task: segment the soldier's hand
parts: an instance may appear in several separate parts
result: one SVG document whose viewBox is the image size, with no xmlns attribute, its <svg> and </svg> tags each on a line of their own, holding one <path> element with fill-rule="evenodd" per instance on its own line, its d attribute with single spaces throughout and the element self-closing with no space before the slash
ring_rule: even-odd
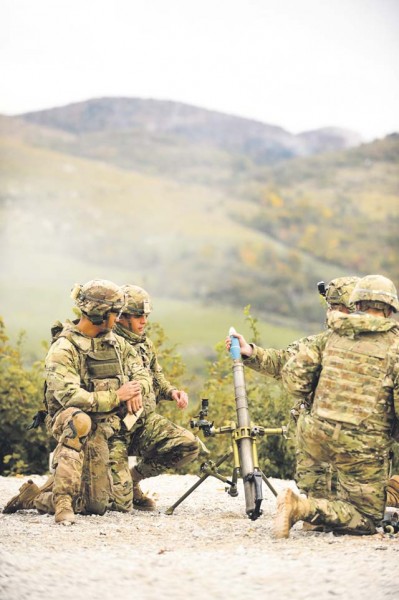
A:
<svg viewBox="0 0 399 600">
<path fill-rule="evenodd" d="M 141 386 L 139 382 L 133 380 L 122 385 L 116 392 L 120 401 L 122 402 L 126 402 L 127 411 L 131 413 L 135 412 L 142 407 L 142 401 Z"/>
<path fill-rule="evenodd" d="M 132 380 L 134 381 L 128 382 L 131 384 L 131 388 L 133 395 L 127 402 L 127 408 L 128 412 L 132 413 L 136 413 L 143 406 L 142 397 L 141 386 L 138 381 Z"/>
<path fill-rule="evenodd" d="M 127 411 L 130 413 L 136 413 L 141 407 L 142 409 L 142 397 L 140 392 L 140 396 L 137 396 L 132 399 L 128 400 L 126 403 Z"/>
<path fill-rule="evenodd" d="M 241 355 L 243 355 L 247 357 L 251 356 L 253 352 L 253 349 L 251 345 L 247 343 L 245 339 L 241 334 L 237 333 L 236 333 L 232 336 L 236 337 L 239 341 Z M 226 336 L 225 343 L 226 349 L 229 353 L 231 345 L 231 341 L 230 336 Z"/>
<path fill-rule="evenodd" d="M 171 394 L 171 397 L 176 403 L 179 409 L 185 409 L 188 405 L 188 397 L 187 393 L 182 390 L 173 390 Z"/>
</svg>

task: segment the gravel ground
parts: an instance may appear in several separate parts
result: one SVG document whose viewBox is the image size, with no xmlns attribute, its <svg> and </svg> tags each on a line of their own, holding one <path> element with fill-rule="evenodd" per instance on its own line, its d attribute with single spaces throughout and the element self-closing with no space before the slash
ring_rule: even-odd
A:
<svg viewBox="0 0 399 600">
<path fill-rule="evenodd" d="M 366 537 L 340 536 L 302 531 L 300 522 L 295 526 L 288 540 L 274 540 L 271 531 L 276 502 L 270 491 L 265 488 L 262 517 L 252 523 L 246 516 L 242 486 L 238 498 L 231 498 L 224 490 L 224 484 L 211 476 L 169 516 L 164 513 L 198 478 L 194 475 L 163 475 L 142 482 L 142 488 L 157 500 L 159 512 L 124 514 L 110 512 L 102 516 L 78 516 L 76 524 L 70 527 L 56 525 L 52 515 L 40 515 L 35 511 L 24 511 L 10 515 L 0 514 L 0 600 L 71 600 L 118 600 L 123 597 L 138 600 L 161 600 L 238 598 L 292 600 L 341 598 L 345 600 L 370 598 L 374 600 L 399 598 L 396 575 L 399 558 L 399 537 L 381 533 Z M 0 477 L 0 509 L 29 477 Z M 278 480 L 270 480 L 277 490 L 294 483 Z M 47 478 L 33 475 L 32 479 L 40 486 Z"/>
</svg>

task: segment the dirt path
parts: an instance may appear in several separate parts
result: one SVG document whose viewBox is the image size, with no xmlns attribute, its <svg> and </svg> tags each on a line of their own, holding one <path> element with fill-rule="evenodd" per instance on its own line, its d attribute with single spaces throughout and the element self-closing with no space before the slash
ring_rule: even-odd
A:
<svg viewBox="0 0 399 600">
<path fill-rule="evenodd" d="M 56 525 L 52 516 L 26 511 L 10 515 L 0 514 L 0 600 L 117 600 L 121 599 L 150 600 L 176 600 L 236 598 L 283 600 L 293 600 L 341 598 L 345 600 L 370 598 L 374 600 L 398 598 L 397 568 L 399 561 L 399 536 L 389 536 L 381 533 L 368 537 L 334 536 L 330 534 L 301 532 L 301 524 L 296 524 L 289 540 L 274 540 L 271 533 L 275 504 L 275 497 L 265 489 L 264 513 L 255 523 L 246 518 L 243 490 L 236 499 L 225 493 L 223 483 L 209 477 L 170 517 L 164 512 L 197 480 L 196 476 L 163 475 L 144 482 L 142 487 L 157 499 L 159 512 L 126 514 L 108 513 L 102 517 L 78 516 L 76 524 L 70 527 Z M 0 509 L 28 478 L 0 478 Z M 271 479 L 277 490 L 290 483 Z M 33 480 L 40 485 L 46 478 L 33 475 Z"/>
</svg>

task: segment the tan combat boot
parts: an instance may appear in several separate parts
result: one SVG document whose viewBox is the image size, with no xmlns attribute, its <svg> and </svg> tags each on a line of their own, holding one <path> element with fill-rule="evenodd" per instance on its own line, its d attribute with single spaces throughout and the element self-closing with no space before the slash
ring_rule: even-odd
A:
<svg viewBox="0 0 399 600">
<path fill-rule="evenodd" d="M 130 471 L 131 473 L 133 484 L 133 507 L 138 510 L 145 511 L 156 511 L 156 503 L 150 498 L 144 494 L 139 485 L 139 481 L 143 479 L 140 473 L 139 474 L 133 466 Z"/>
<path fill-rule="evenodd" d="M 66 495 L 61 495 L 56 498 L 55 503 L 55 522 L 60 524 L 67 525 L 72 525 L 75 521 L 75 515 L 72 506 L 72 501 L 70 496 Z"/>
<path fill-rule="evenodd" d="M 386 506 L 393 507 L 399 507 L 399 475 L 394 475 L 389 479 L 387 487 L 387 495 Z"/>
<path fill-rule="evenodd" d="M 289 488 L 279 494 L 277 498 L 277 512 L 274 524 L 274 534 L 277 539 L 288 538 L 290 529 L 297 521 L 306 519 L 310 516 L 310 504 L 308 499 L 302 496 L 297 495 Z"/>
<path fill-rule="evenodd" d="M 11 499 L 5 506 L 2 512 L 6 514 L 14 513 L 19 510 L 27 510 L 36 508 L 33 503 L 35 498 L 40 492 L 39 487 L 31 480 L 29 480 L 21 486 L 18 494 Z"/>
</svg>

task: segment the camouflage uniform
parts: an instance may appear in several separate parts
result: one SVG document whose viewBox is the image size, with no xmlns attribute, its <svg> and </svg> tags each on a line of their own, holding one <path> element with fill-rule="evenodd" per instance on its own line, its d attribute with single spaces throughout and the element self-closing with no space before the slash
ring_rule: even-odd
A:
<svg viewBox="0 0 399 600">
<path fill-rule="evenodd" d="M 131 476 L 121 469 L 121 464 L 125 462 L 127 454 L 139 456 L 140 460 L 134 469 L 142 479 L 159 475 L 169 468 L 178 468 L 195 459 L 199 452 L 199 443 L 193 433 L 175 424 L 168 419 L 155 412 L 158 400 L 171 400 L 170 394 L 175 388 L 166 379 L 158 362 L 154 346 L 151 340 L 145 335 L 139 336 L 117 324 L 114 331 L 135 348 L 152 380 L 153 388 L 143 399 L 144 411 L 130 432 L 122 431 L 116 437 L 111 456 L 111 465 L 114 487 L 114 501 L 113 508 L 117 510 L 129 511 L 133 504 L 125 492 L 131 484 Z"/>
<path fill-rule="evenodd" d="M 324 338 L 324 332 L 317 335 L 307 336 L 288 345 L 286 349 L 279 350 L 271 349 L 264 349 L 252 344 L 253 352 L 250 357 L 244 358 L 243 363 L 254 370 L 281 381 L 282 369 L 289 359 L 297 354 L 301 346 L 319 345 Z M 306 458 L 302 453 L 301 444 L 301 438 L 297 434 L 296 453 L 296 468 L 295 479 L 299 489 L 311 495 L 332 498 L 336 495 L 336 483 L 330 464 L 319 464 L 316 471 L 314 465 L 308 465 Z M 359 279 L 355 276 L 346 276 L 331 280 L 326 287 L 323 281 L 318 284 L 319 293 L 324 297 L 327 306 L 332 310 L 341 310 L 354 311 L 354 305 L 350 301 L 350 295 Z M 297 430 L 300 430 L 301 422 L 310 407 L 311 398 L 307 398 L 306 403 L 303 398 L 293 407 L 291 413 L 292 418 L 297 421 Z"/>
<path fill-rule="evenodd" d="M 399 410 L 399 347 L 397 323 L 393 320 L 364 313 L 345 314 L 334 312 L 328 315 L 328 330 L 312 344 L 301 346 L 297 355 L 287 363 L 282 372 L 283 380 L 289 392 L 302 403 L 313 397 L 310 414 L 304 414 L 298 425 L 298 435 L 301 445 L 306 469 L 310 478 L 313 471 L 314 481 L 309 482 L 310 487 L 317 485 L 318 471 L 322 462 L 332 463 L 337 472 L 339 486 L 336 499 L 318 498 L 309 498 L 307 519 L 311 518 L 313 523 L 322 524 L 342 532 L 362 534 L 373 533 L 383 516 L 393 427 Z"/>
<path fill-rule="evenodd" d="M 309 338 L 304 338 L 304 340 L 300 340 L 292 343 L 285 349 L 279 350 L 270 348 L 268 349 L 264 349 L 254 344 L 250 344 L 253 350 L 253 351 L 250 357 L 243 356 L 243 364 L 248 367 L 262 374 L 281 380 L 281 371 L 286 362 L 293 356 L 295 355 L 299 347 L 300 342 L 304 341 Z"/>
<path fill-rule="evenodd" d="M 312 344 L 319 336 L 313 335 L 295 341 L 288 345 L 286 349 L 277 350 L 275 349 L 264 349 L 259 347 L 254 344 L 250 344 L 254 352 L 249 357 L 242 356 L 244 365 L 264 375 L 270 376 L 281 381 L 281 373 L 282 369 L 288 360 L 297 353 L 301 345 Z M 332 280 L 322 294 L 326 299 L 327 304 L 330 306 L 341 304 L 351 310 L 354 308 L 349 301 L 350 293 L 358 280 L 358 277 L 343 277 Z"/>
<path fill-rule="evenodd" d="M 48 409 L 45 425 L 58 442 L 53 459 L 55 473 L 51 491 L 47 491 L 36 497 L 34 504 L 40 511 L 54 513 L 58 498 L 72 498 L 73 512 L 104 514 L 112 496 L 112 485 L 109 468 L 109 448 L 115 435 L 121 428 L 121 415 L 126 409 L 120 401 L 116 392 L 126 381 L 136 379 L 141 385 L 143 395 L 150 392 L 151 384 L 149 377 L 134 349 L 121 338 L 108 331 L 93 337 L 86 336 L 75 324 L 67 323 L 50 349 L 45 360 L 46 374 L 46 401 Z M 74 422 L 82 412 L 89 421 L 89 430 L 82 440 Z"/>
<path fill-rule="evenodd" d="M 253 350 L 253 354 L 249 357 L 243 360 L 244 365 L 249 367 L 265 375 L 272 377 L 280 381 L 282 377 L 281 373 L 284 366 L 290 358 L 296 355 L 301 346 L 306 346 L 312 344 L 316 344 L 323 339 L 324 333 L 320 334 L 303 338 L 292 343 L 285 349 L 280 350 L 272 349 L 264 349 L 252 344 Z M 301 446 L 301 439 L 297 436 L 297 440 L 295 453 L 296 459 L 296 465 L 295 480 L 299 489 L 312 495 L 326 497 L 332 497 L 336 494 L 332 478 L 331 467 L 327 464 L 319 465 L 317 471 L 317 478 L 312 467 L 308 465 L 302 453 Z M 292 407 L 291 416 L 296 422 L 297 432 L 304 416 L 309 409 L 309 399 L 305 404 L 302 397 L 299 402 Z M 308 470 L 312 471 L 309 477 Z"/>
</svg>

